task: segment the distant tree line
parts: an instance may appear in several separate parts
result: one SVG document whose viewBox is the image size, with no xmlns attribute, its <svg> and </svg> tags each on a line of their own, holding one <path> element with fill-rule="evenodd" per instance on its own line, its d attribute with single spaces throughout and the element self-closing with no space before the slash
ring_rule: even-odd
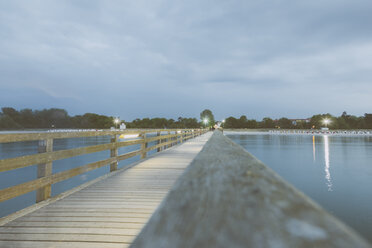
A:
<svg viewBox="0 0 372 248">
<path fill-rule="evenodd" d="M 115 118 L 111 116 L 100 115 L 92 113 L 87 113 L 83 115 L 69 116 L 66 110 L 55 108 L 39 110 L 25 109 L 18 111 L 16 109 L 9 107 L 5 107 L 1 109 L 0 116 L 0 130 L 38 129 L 49 128 L 65 128 L 88 129 L 107 129 L 113 126 L 115 126 L 114 121 Z M 184 118 L 180 117 L 176 120 L 163 118 L 152 118 L 136 119 L 131 122 L 125 122 L 128 128 L 199 128 L 200 126 L 196 118 Z"/>
<path fill-rule="evenodd" d="M 114 126 L 114 117 L 89 113 L 83 115 L 69 116 L 66 110 L 55 108 L 39 110 L 34 110 L 26 108 L 19 111 L 10 107 L 3 107 L 0 113 L 0 130 L 6 130 L 58 128 L 95 129 L 107 129 Z M 337 117 L 330 114 L 323 114 L 315 115 L 307 119 L 289 119 L 284 117 L 276 120 L 266 117 L 259 121 L 252 119 L 248 119 L 244 114 L 240 118 L 230 117 L 226 118 L 222 126 L 225 128 L 252 128 L 250 129 L 263 128 L 302 129 L 320 128 L 324 126 L 324 119 L 330 120 L 328 127 L 335 129 L 372 129 L 372 114 L 367 114 L 358 117 L 343 112 L 341 116 Z M 205 109 L 200 114 L 200 122 L 195 118 L 186 118 L 180 117 L 176 120 L 163 118 L 150 118 L 136 119 L 131 122 L 124 122 L 128 128 L 189 128 L 210 127 L 215 124 L 215 119 L 211 110 Z"/>
<path fill-rule="evenodd" d="M 266 128 L 297 129 L 312 129 L 310 128 L 318 129 L 325 126 L 324 120 L 328 118 L 329 122 L 328 127 L 334 129 L 372 129 L 372 114 L 367 114 L 367 113 L 363 116 L 358 116 L 350 115 L 343 111 L 342 115 L 337 117 L 330 114 L 321 114 L 315 115 L 310 118 L 306 119 L 289 119 L 284 117 L 276 120 L 274 120 L 268 117 L 263 118 L 262 121 L 257 121 L 253 119 L 248 119 L 244 114 L 240 118 L 230 117 L 226 118 L 223 127 L 226 128 Z"/>
<path fill-rule="evenodd" d="M 136 119 L 131 122 L 126 122 L 127 127 L 130 128 L 157 128 L 161 129 L 170 128 L 198 128 L 200 127 L 200 123 L 198 122 L 196 118 L 186 118 L 180 117 L 176 120 L 172 119 L 160 118 L 155 118 L 149 119 L 151 118 Z"/>
</svg>

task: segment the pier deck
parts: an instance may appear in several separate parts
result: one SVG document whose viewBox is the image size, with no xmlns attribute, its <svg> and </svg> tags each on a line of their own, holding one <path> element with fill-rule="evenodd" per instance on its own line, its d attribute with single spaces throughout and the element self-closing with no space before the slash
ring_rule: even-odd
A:
<svg viewBox="0 0 372 248">
<path fill-rule="evenodd" d="M 128 247 L 166 195 L 176 180 L 199 152 L 212 134 L 210 132 L 160 153 L 139 162 L 134 166 L 128 169 L 119 171 L 108 177 L 66 197 L 16 219 L 0 227 L 0 247 L 24 247 L 31 248 L 36 247 L 40 248 L 47 247 L 77 247 L 82 248 L 87 247 L 91 248 L 98 247 Z"/>
</svg>

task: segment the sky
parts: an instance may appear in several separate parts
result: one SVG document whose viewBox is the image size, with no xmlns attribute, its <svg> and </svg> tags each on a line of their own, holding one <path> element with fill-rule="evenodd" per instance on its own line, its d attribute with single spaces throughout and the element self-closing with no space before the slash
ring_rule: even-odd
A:
<svg viewBox="0 0 372 248">
<path fill-rule="evenodd" d="M 344 111 L 357 116 L 372 112 L 372 0 L 314 0 L 310 1 L 288 0 L 190 0 L 186 1 L 140 0 L 101 0 L 43 0 L 0 0 L 0 107 L 43 109 L 52 107 L 66 109 L 71 116 L 88 112 L 116 116 L 127 121 L 137 118 L 154 117 L 176 118 L 180 117 L 198 117 L 201 111 L 207 108 L 212 110 L 217 120 L 232 116 L 238 117 L 242 115 L 259 120 L 266 116 L 273 117 L 305 118 L 320 113 L 330 113 L 338 116 Z"/>
</svg>

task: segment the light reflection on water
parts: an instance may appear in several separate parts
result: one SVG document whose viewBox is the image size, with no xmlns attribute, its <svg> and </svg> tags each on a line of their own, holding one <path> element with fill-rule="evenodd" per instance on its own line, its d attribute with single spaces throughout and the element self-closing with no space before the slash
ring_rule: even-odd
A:
<svg viewBox="0 0 372 248">
<path fill-rule="evenodd" d="M 316 160 L 316 156 L 315 141 L 315 136 L 312 136 L 313 146 L 313 159 L 314 163 Z"/>
<path fill-rule="evenodd" d="M 326 184 L 328 187 L 328 191 L 332 191 L 332 186 L 330 170 L 329 150 L 329 140 L 327 135 L 325 135 L 323 136 L 324 140 L 324 147 L 325 165 L 325 172 Z"/>
<path fill-rule="evenodd" d="M 317 136 L 299 135 L 245 134 L 238 134 L 226 133 L 226 136 L 242 146 L 285 179 L 314 200 L 331 213 L 336 216 L 355 229 L 372 243 L 372 141 L 372 137 Z"/>
</svg>

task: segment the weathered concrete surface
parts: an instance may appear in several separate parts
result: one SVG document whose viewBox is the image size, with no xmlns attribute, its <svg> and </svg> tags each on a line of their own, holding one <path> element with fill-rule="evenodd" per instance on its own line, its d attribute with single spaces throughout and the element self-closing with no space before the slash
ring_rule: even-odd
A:
<svg viewBox="0 0 372 248">
<path fill-rule="evenodd" d="M 216 131 L 189 167 L 176 183 L 166 198 L 136 239 L 131 247 L 253 247 L 257 248 L 264 247 L 286 248 L 293 247 L 370 247 L 370 245 L 349 228 L 326 212 L 307 197 L 286 182 L 238 145 Z"/>
</svg>

